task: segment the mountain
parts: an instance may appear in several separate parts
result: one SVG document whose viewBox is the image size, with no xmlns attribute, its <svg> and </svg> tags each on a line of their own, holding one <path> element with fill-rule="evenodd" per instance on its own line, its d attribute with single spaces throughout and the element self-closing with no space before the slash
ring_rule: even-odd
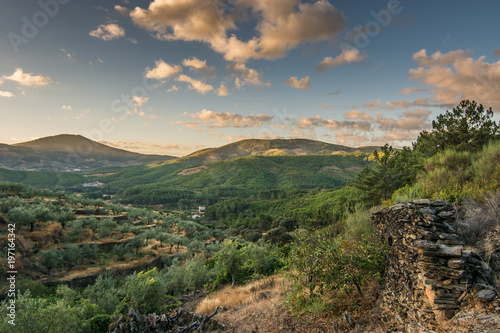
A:
<svg viewBox="0 0 500 333">
<path fill-rule="evenodd" d="M 182 161 L 188 161 L 192 163 L 204 164 L 210 162 L 226 160 L 247 156 L 291 156 L 314 155 L 324 155 L 362 153 L 366 153 L 370 154 L 380 147 L 371 146 L 355 148 L 313 140 L 305 139 L 247 139 L 215 148 L 209 148 L 200 150 L 179 159 L 165 162 L 170 163 Z"/>
<path fill-rule="evenodd" d="M 120 198 L 143 204 L 160 203 L 178 195 L 177 190 L 195 191 L 197 193 L 228 193 L 232 196 L 248 196 L 265 190 L 276 189 L 288 191 L 295 189 L 333 188 L 344 185 L 353 180 L 362 168 L 373 163 L 366 158 L 377 148 L 373 147 L 354 148 L 311 140 L 301 139 L 257 140 L 253 139 L 236 142 L 217 148 L 204 149 L 181 158 L 152 164 L 133 169 L 129 167 L 117 171 L 99 172 L 102 176 L 97 179 L 105 184 L 103 191 L 111 193 L 118 193 Z"/>
<path fill-rule="evenodd" d="M 143 164 L 174 159 L 177 158 L 172 156 L 152 155 L 148 155 L 130 152 L 125 150 L 114 148 L 88 139 L 80 135 L 63 134 L 43 138 L 27 142 L 12 145 L 0 144 L 0 167 L 17 170 L 58 171 L 66 171 L 82 169 L 89 169 L 110 166 L 138 164 Z"/>
</svg>

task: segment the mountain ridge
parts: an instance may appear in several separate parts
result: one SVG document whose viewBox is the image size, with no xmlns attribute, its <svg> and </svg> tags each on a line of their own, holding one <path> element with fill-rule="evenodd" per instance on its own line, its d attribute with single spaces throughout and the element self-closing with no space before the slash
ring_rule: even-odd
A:
<svg viewBox="0 0 500 333">
<path fill-rule="evenodd" d="M 72 171 L 84 169 L 90 169 L 111 166 L 143 164 L 174 159 L 177 157 L 165 155 L 149 155 L 132 152 L 108 146 L 84 137 L 80 135 L 70 134 L 60 134 L 11 145 L 5 144 L 0 144 L 0 167 L 16 170 L 55 171 Z"/>
</svg>

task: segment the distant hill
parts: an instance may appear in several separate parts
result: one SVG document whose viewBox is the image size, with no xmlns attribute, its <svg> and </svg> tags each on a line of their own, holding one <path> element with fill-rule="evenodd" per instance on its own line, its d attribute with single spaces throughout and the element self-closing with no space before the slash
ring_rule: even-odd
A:
<svg viewBox="0 0 500 333">
<path fill-rule="evenodd" d="M 204 164 L 210 162 L 227 160 L 247 156 L 291 156 L 314 155 L 329 155 L 347 153 L 366 153 L 370 154 L 380 147 L 371 146 L 355 148 L 313 140 L 305 139 L 247 139 L 219 147 L 200 150 L 181 158 L 177 160 L 171 160 L 165 163 L 170 163 L 182 161 L 188 161 L 192 163 Z"/>
<path fill-rule="evenodd" d="M 113 172 L 102 172 L 103 176 L 97 178 L 105 184 L 103 190 L 112 193 L 118 192 L 118 196 L 128 201 L 144 204 L 160 203 L 177 194 L 172 194 L 177 190 L 183 190 L 199 192 L 228 193 L 229 196 L 238 196 L 243 197 L 271 189 L 276 189 L 288 191 L 295 189 L 332 188 L 344 185 L 353 180 L 362 168 L 372 163 L 367 158 L 377 147 L 353 148 L 311 140 L 301 139 L 281 140 L 244 140 L 217 148 L 204 149 L 181 158 L 148 165 L 139 169 L 124 168 Z"/>
<path fill-rule="evenodd" d="M 111 147 L 88 139 L 80 135 L 62 134 L 43 138 L 13 145 L 0 144 L 0 167 L 17 170 L 56 171 L 69 171 L 77 169 L 89 169 L 110 166 L 138 164 L 143 164 L 174 159 L 177 158 L 172 156 L 150 155 L 135 153 L 124 150 Z"/>
</svg>

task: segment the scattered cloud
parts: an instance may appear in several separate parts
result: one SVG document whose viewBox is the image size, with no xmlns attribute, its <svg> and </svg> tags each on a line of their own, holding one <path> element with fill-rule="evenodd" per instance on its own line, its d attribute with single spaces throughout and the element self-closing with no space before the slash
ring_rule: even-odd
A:
<svg viewBox="0 0 500 333">
<path fill-rule="evenodd" d="M 297 77 L 289 77 L 291 78 L 285 80 L 284 83 L 284 84 L 289 85 L 297 89 L 307 90 L 310 86 L 310 78 L 311 77 L 307 76 L 299 80 Z"/>
<path fill-rule="evenodd" d="M 16 96 L 11 92 L 7 91 L 0 91 L 0 97 L 12 97 Z"/>
<path fill-rule="evenodd" d="M 137 107 L 141 107 L 148 102 L 149 98 L 150 97 L 145 97 L 137 96 L 138 95 L 131 97 L 131 102 L 135 104 Z"/>
<path fill-rule="evenodd" d="M 151 32 L 155 38 L 166 40 L 173 40 L 196 41 L 207 43 L 215 51 L 224 55 L 226 60 L 241 62 L 251 58 L 273 59 L 285 56 L 289 50 L 304 42 L 312 42 L 332 39 L 336 36 L 346 27 L 347 23 L 342 12 L 325 0 L 320 0 L 313 3 L 303 3 L 297 0 L 263 1 L 259 0 L 240 0 L 232 8 L 222 1 L 211 1 L 181 0 L 175 1 L 155 0 L 150 3 L 147 9 L 137 7 L 130 12 L 130 17 L 135 24 Z M 247 15 L 240 15 L 250 9 L 257 20 L 255 35 L 250 37 L 245 41 L 240 40 L 235 34 L 230 32 L 238 29 L 237 23 L 245 21 Z"/>
<path fill-rule="evenodd" d="M 227 87 L 226 88 L 222 82 L 219 87 L 216 89 L 218 97 L 219 96 L 225 96 L 229 95 L 229 93 Z"/>
<path fill-rule="evenodd" d="M 215 67 L 211 66 L 207 66 L 206 61 L 207 60 L 201 60 L 195 57 L 193 57 L 189 59 L 184 59 L 182 63 L 185 67 L 190 67 L 190 70 L 193 70 L 197 72 L 201 72 L 208 76 L 208 77 L 213 78 L 216 76 L 215 69 Z"/>
<path fill-rule="evenodd" d="M 374 101 L 370 101 L 363 104 L 363 106 L 371 110 L 377 109 L 381 109 L 383 104 L 381 100 L 376 100 Z"/>
<path fill-rule="evenodd" d="M 172 92 L 178 91 L 178 87 L 174 85 L 172 85 L 172 87 L 170 89 L 166 90 L 167 93 Z"/>
<path fill-rule="evenodd" d="M 206 83 L 200 80 L 197 80 L 186 75 L 182 74 L 177 78 L 177 81 L 189 83 L 189 89 L 191 90 L 195 90 L 200 93 L 203 94 L 214 89 L 212 85 Z"/>
<path fill-rule="evenodd" d="M 75 54 L 70 52 L 63 48 L 61 49 L 60 50 L 62 54 L 61 54 L 62 56 L 67 58 L 69 59 L 73 59 L 75 56 Z"/>
<path fill-rule="evenodd" d="M 364 60 L 367 56 L 366 54 L 362 54 L 357 48 L 347 48 L 342 50 L 342 53 L 335 58 L 330 57 L 326 57 L 316 66 L 316 70 L 320 72 L 325 72 L 328 68 L 355 62 L 360 62 Z"/>
<path fill-rule="evenodd" d="M 127 111 L 127 114 L 131 116 L 136 115 L 142 117 L 153 119 L 160 118 L 156 115 L 150 114 L 146 114 L 146 112 L 141 109 L 139 109 L 139 105 L 132 110 Z M 145 103 L 141 98 L 140 99 L 142 103 Z M 135 101 L 134 103 L 136 103 Z"/>
<path fill-rule="evenodd" d="M 403 88 L 397 93 L 405 95 L 417 92 L 424 92 L 428 91 L 428 89 L 420 88 Z"/>
<path fill-rule="evenodd" d="M 115 23 L 111 23 L 107 24 L 102 24 L 97 27 L 97 29 L 90 32 L 89 33 L 90 36 L 106 41 L 107 41 L 120 38 L 125 36 L 125 30 L 121 27 Z"/>
<path fill-rule="evenodd" d="M 494 53 L 500 60 L 500 49 L 496 49 L 495 48 Z"/>
<path fill-rule="evenodd" d="M 352 110 L 344 114 L 344 118 L 349 119 L 361 119 L 367 121 L 373 122 L 375 120 L 374 117 L 373 117 L 366 113 L 362 111 L 358 110 Z"/>
<path fill-rule="evenodd" d="M 69 111 L 73 110 L 71 109 L 73 108 L 69 105 L 62 105 L 61 109 Z"/>
<path fill-rule="evenodd" d="M 263 85 L 270 86 L 270 82 L 264 83 L 262 80 L 263 72 L 259 72 L 255 69 L 249 68 L 243 63 L 231 63 L 227 65 L 227 70 L 232 74 L 230 75 L 236 76 L 235 81 L 235 86 L 239 89 L 246 85 L 265 86 Z"/>
<path fill-rule="evenodd" d="M 381 114 L 377 112 L 377 122 L 380 130 L 387 131 L 421 131 L 425 129 L 430 129 L 431 125 L 429 118 L 431 112 L 427 110 L 421 109 L 417 109 L 413 110 L 402 111 L 403 116 L 397 120 L 391 117 L 385 117 Z"/>
<path fill-rule="evenodd" d="M 322 104 L 318 106 L 323 109 L 330 110 L 332 107 L 328 104 L 325 102 Z"/>
<path fill-rule="evenodd" d="M 429 90 L 433 93 L 435 102 L 445 105 L 456 105 L 460 100 L 467 99 L 480 101 L 484 106 L 499 110 L 500 108 L 500 61 L 489 63 L 485 61 L 486 57 L 482 56 L 476 59 L 471 57 L 472 51 L 468 50 L 457 50 L 446 53 L 436 52 L 429 57 L 426 50 L 422 49 L 413 55 L 413 60 L 417 63 L 418 68 L 410 69 L 408 77 L 420 83 L 431 87 Z"/>
<path fill-rule="evenodd" d="M 13 81 L 17 82 L 20 86 L 42 86 L 50 84 L 52 80 L 49 76 L 35 75 L 32 73 L 24 73 L 23 68 L 16 68 L 13 74 L 9 76 L 3 76 L 4 79 Z"/>
<path fill-rule="evenodd" d="M 118 5 L 115 5 L 114 9 L 121 15 L 125 17 L 127 17 L 129 15 L 130 11 L 128 8 Z"/>
<path fill-rule="evenodd" d="M 360 130 L 365 131 L 371 131 L 371 126 L 370 122 L 364 121 L 339 121 L 331 119 L 323 119 L 319 114 L 314 117 L 302 117 L 296 124 L 297 127 L 302 130 L 318 127 L 324 127 L 328 128 L 332 130 L 339 130 L 347 128 Z"/>
<path fill-rule="evenodd" d="M 211 130 L 219 128 L 226 128 L 230 127 L 237 128 L 260 127 L 265 123 L 268 123 L 274 119 L 274 117 L 269 115 L 259 114 L 255 115 L 251 114 L 247 116 L 235 113 L 221 112 L 216 112 L 204 109 L 202 111 L 190 114 L 184 113 L 183 116 L 188 116 L 194 120 L 184 122 L 182 121 L 172 122 L 171 125 L 182 125 L 191 128 L 199 128 L 203 126 L 207 127 Z"/>
<path fill-rule="evenodd" d="M 151 143 L 139 141 L 126 141 L 118 140 L 116 141 L 98 141 L 101 143 L 110 146 L 123 149 L 130 149 L 138 151 L 156 151 L 161 152 L 168 153 L 168 151 L 190 151 L 207 147 L 203 145 L 193 145 L 167 144 Z"/>
<path fill-rule="evenodd" d="M 155 62 L 155 66 L 153 69 L 147 70 L 147 71 L 144 76 L 147 78 L 161 80 L 177 74 L 181 72 L 182 72 L 182 67 L 178 65 L 173 66 L 165 62 L 161 59 L 156 61 Z"/>
</svg>

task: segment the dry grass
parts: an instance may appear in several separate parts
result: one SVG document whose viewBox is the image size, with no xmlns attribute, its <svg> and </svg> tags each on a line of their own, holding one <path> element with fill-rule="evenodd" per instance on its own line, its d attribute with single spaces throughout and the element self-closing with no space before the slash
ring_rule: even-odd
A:
<svg viewBox="0 0 500 333">
<path fill-rule="evenodd" d="M 201 301 L 196 308 L 196 312 L 206 315 L 213 313 L 216 307 L 223 307 L 226 309 L 234 309 L 235 307 L 244 306 L 248 307 L 249 312 L 256 304 L 258 309 L 261 305 L 262 301 L 274 302 L 277 299 L 281 299 L 283 278 L 278 276 L 274 276 L 251 283 L 244 286 L 234 288 L 229 286 L 210 295 Z"/>
</svg>

